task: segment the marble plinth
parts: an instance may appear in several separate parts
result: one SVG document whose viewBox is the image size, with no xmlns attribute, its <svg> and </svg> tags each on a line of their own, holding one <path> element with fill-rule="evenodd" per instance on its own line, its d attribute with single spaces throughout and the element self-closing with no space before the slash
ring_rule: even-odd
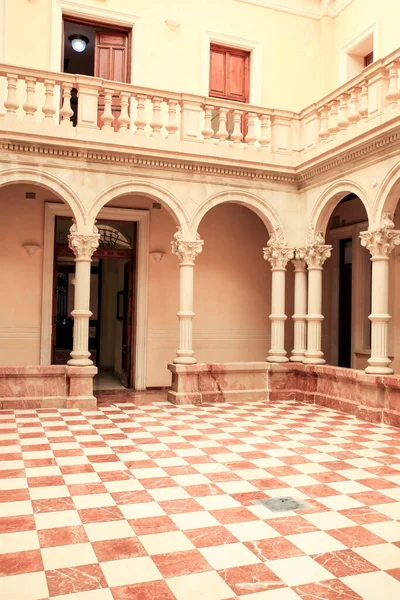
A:
<svg viewBox="0 0 400 600">
<path fill-rule="evenodd" d="M 97 371 L 96 367 L 70 367 L 66 365 L 48 365 L 44 366 L 35 365 L 27 366 L 0 367 L 0 409 L 7 409 L 68 408 L 91 409 L 96 408 L 97 402 L 93 394 L 93 378 Z"/>
</svg>

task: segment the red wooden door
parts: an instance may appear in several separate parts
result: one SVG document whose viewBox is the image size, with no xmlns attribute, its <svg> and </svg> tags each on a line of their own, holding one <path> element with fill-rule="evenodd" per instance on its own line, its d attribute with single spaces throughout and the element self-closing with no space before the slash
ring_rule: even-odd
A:
<svg viewBox="0 0 400 600">
<path fill-rule="evenodd" d="M 96 30 L 94 76 L 111 81 L 124 82 L 129 82 L 128 49 L 128 33 L 121 31 L 104 31 Z M 118 130 L 118 117 L 120 113 L 120 104 L 118 95 L 114 95 L 112 102 L 112 110 L 114 117 L 114 129 Z M 102 124 L 100 117 L 104 110 L 104 98 L 100 95 L 98 107 L 98 124 L 100 128 Z"/>
<path fill-rule="evenodd" d="M 212 44 L 210 50 L 210 96 L 241 102 L 249 102 L 249 77 L 250 53 L 240 50 Z"/>
<path fill-rule="evenodd" d="M 249 103 L 249 79 L 250 53 L 236 49 L 212 44 L 210 48 L 210 84 L 209 95 L 213 97 L 246 103 Z M 233 128 L 233 121 L 232 116 L 229 112 L 227 119 L 227 129 L 230 134 Z M 213 127 L 216 132 L 218 129 L 218 118 L 216 112 L 213 121 Z M 246 120 L 244 116 L 242 119 L 242 133 L 246 136 Z"/>
</svg>

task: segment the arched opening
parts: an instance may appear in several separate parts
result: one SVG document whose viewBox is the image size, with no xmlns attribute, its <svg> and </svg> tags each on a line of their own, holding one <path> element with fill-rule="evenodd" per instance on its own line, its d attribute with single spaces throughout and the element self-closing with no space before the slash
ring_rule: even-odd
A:
<svg viewBox="0 0 400 600">
<path fill-rule="evenodd" d="M 389 356 L 394 358 L 390 366 L 396 374 L 400 373 L 400 259 L 400 247 L 395 247 L 390 256 L 389 279 L 389 313 L 392 319 L 389 321 L 388 338 L 388 344 Z M 400 231 L 400 178 L 393 188 L 390 194 L 390 200 L 394 210 L 393 220 L 395 229 Z M 390 207 L 387 212 L 391 213 Z"/>
<path fill-rule="evenodd" d="M 94 381 L 96 391 L 125 388 L 140 389 L 165 387 L 170 385 L 170 376 L 167 365 L 175 354 L 178 342 L 178 324 L 176 316 L 179 299 L 179 263 L 171 252 L 171 243 L 179 221 L 172 208 L 158 197 L 133 191 L 118 196 L 119 188 L 115 197 L 104 196 L 97 202 L 98 214 L 91 213 L 101 236 L 99 249 L 92 256 L 91 310 L 93 314 L 90 325 L 91 337 L 89 346 L 93 360 L 100 370 Z"/>
<path fill-rule="evenodd" d="M 353 192 L 349 193 L 344 191 L 337 194 L 330 200 L 331 212 L 323 215 L 326 225 L 325 239 L 327 244 L 332 245 L 332 254 L 330 259 L 325 262 L 323 276 L 323 314 L 325 318 L 323 327 L 322 348 L 327 362 L 340 367 L 364 369 L 370 354 L 371 327 L 368 317 L 371 311 L 371 264 L 369 252 L 360 245 L 359 233 L 368 229 L 368 217 L 366 209 L 360 198 Z"/>
<path fill-rule="evenodd" d="M 269 317 L 271 310 L 271 268 L 268 262 L 264 260 L 262 250 L 268 240 L 268 231 L 265 223 L 251 207 L 233 202 L 225 202 L 212 207 L 202 218 L 198 227 L 199 235 L 204 241 L 204 250 L 196 260 L 195 275 L 195 295 L 194 349 L 198 361 L 215 363 L 265 361 L 270 345 L 270 328 Z M 292 269 L 288 269 L 286 297 L 292 299 L 293 274 Z M 288 327 L 287 347 L 291 347 L 292 341 Z M 287 310 L 291 311 L 293 307 L 288 302 Z"/>
<path fill-rule="evenodd" d="M 21 183 L 4 183 L 0 189 L 0 257 L 0 276 L 2 284 L 2 292 L 0 300 L 0 365 L 9 366 L 39 365 L 42 361 L 43 349 L 47 342 L 43 331 L 44 315 L 49 307 L 49 337 L 51 334 L 51 290 L 45 295 L 43 283 L 46 279 L 52 280 L 52 248 L 46 249 L 45 244 L 46 232 L 45 211 L 49 203 L 56 204 L 72 219 L 73 213 L 71 207 L 54 191 L 33 181 L 24 181 L 25 177 L 21 177 Z M 19 177 L 16 171 L 14 180 L 18 181 Z"/>
</svg>

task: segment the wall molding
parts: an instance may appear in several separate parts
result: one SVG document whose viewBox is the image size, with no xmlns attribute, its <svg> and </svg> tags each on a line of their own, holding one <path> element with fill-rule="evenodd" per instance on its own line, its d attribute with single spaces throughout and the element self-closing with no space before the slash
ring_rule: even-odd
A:
<svg viewBox="0 0 400 600">
<path fill-rule="evenodd" d="M 319 20 L 326 16 L 335 18 L 355 0 L 306 0 L 304 3 L 304 0 L 236 0 L 236 1 L 258 6 L 264 8 L 295 15 L 299 17 Z"/>
<path fill-rule="evenodd" d="M 7 339 L 5 340 L 24 339 L 31 339 L 38 340 L 40 337 L 40 327 L 0 327 L 0 340 Z"/>
<path fill-rule="evenodd" d="M 146 380 L 147 366 L 146 362 L 147 350 L 148 291 L 148 270 L 150 213 L 146 210 L 104 207 L 98 214 L 98 218 L 109 220 L 113 220 L 137 222 L 138 226 L 137 260 L 136 318 L 135 329 L 136 333 L 135 344 L 135 390 L 146 390 Z M 65 204 L 50 202 L 45 202 L 45 211 L 43 257 L 42 310 L 41 328 L 40 365 L 51 365 L 52 331 L 53 299 L 54 251 L 55 221 L 56 216 L 64 216 L 71 217 L 71 211 Z"/>
</svg>

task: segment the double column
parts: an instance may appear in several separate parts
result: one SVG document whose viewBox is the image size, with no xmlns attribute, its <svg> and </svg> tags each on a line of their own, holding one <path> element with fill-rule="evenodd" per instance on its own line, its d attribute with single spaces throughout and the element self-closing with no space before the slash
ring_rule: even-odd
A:
<svg viewBox="0 0 400 600">
<path fill-rule="evenodd" d="M 263 251 L 264 259 L 269 261 L 271 265 L 272 276 L 271 291 L 271 313 L 269 317 L 271 322 L 271 347 L 267 358 L 268 362 L 283 363 L 288 361 L 284 343 L 284 328 L 287 317 L 285 313 L 285 286 L 286 264 L 294 257 L 294 250 L 285 246 L 277 240 L 276 236 L 272 235 Z"/>
<path fill-rule="evenodd" d="M 293 265 L 294 267 L 294 313 L 292 317 L 294 324 L 294 347 L 290 357 L 290 361 L 295 362 L 302 362 L 305 354 L 307 341 L 307 274 L 306 265 L 304 259 L 304 251 L 296 249 L 294 253 Z"/>
<path fill-rule="evenodd" d="M 74 253 L 75 257 L 75 283 L 74 310 L 70 313 L 74 320 L 73 339 L 73 349 L 71 353 L 71 358 L 68 362 L 69 365 L 78 366 L 90 366 L 94 363 L 90 360 L 89 343 L 89 320 L 93 313 L 89 310 L 90 302 L 90 275 L 92 256 L 99 244 L 99 234 L 97 229 L 94 225 L 92 234 L 82 234 L 78 232 L 76 223 L 74 222 L 70 229 L 70 235 L 68 236 L 69 246 Z"/>
<path fill-rule="evenodd" d="M 389 267 L 390 255 L 394 247 L 400 244 L 400 231 L 394 229 L 394 224 L 389 215 L 385 214 L 382 220 L 382 228 L 360 233 L 361 245 L 370 251 L 372 264 L 371 297 L 371 313 L 369 317 L 371 324 L 371 355 L 368 360 L 369 366 L 364 370 L 369 374 L 390 374 L 394 372 L 389 366 L 391 361 L 388 355 L 388 323 L 390 319 L 389 308 Z"/>
<path fill-rule="evenodd" d="M 202 252 L 204 242 L 197 233 L 196 240 L 184 240 L 181 228 L 179 228 L 174 237 L 174 241 L 171 241 L 172 253 L 179 257 L 180 265 L 180 299 L 179 310 L 177 314 L 179 321 L 179 347 L 177 351 L 177 355 L 173 362 L 176 364 L 195 364 L 197 361 L 194 355 L 193 344 L 193 319 L 195 315 L 193 311 L 194 285 L 194 262 L 198 254 Z"/>
</svg>

